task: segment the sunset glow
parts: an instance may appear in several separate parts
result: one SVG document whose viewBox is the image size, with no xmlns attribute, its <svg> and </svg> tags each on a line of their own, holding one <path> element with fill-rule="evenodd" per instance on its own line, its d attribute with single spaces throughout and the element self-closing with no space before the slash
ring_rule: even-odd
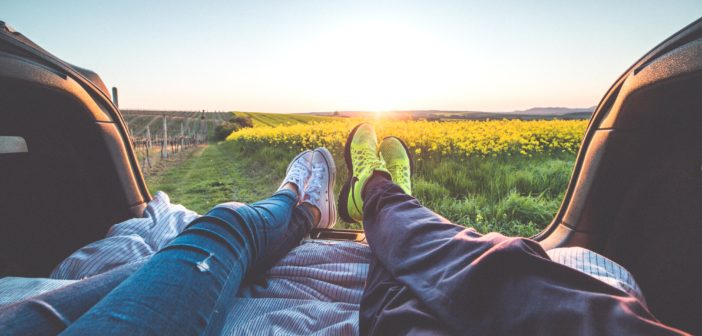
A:
<svg viewBox="0 0 702 336">
<path fill-rule="evenodd" d="M 527 2 L 512 0 L 500 2 L 450 1 L 294 1 L 250 2 L 236 1 L 190 2 L 137 1 L 101 2 L 78 0 L 67 2 L 14 1 L 2 5 L 2 19 L 64 60 L 97 71 L 108 85 L 119 87 L 121 107 L 138 109 L 225 110 L 281 112 L 423 110 L 515 111 L 538 106 L 590 107 L 596 104 L 609 86 L 633 61 L 664 39 L 698 17 L 702 9 L 702 1 L 678 0 L 645 3 L 630 1 L 608 3 L 606 11 L 596 2 Z"/>
<path fill-rule="evenodd" d="M 342 26 L 319 35 L 307 44 L 300 47 L 300 52 L 292 57 L 290 69 L 294 69 L 290 76 L 301 79 L 301 86 L 321 97 L 355 109 L 374 111 L 385 111 L 421 105 L 423 101 L 429 100 L 439 95 L 442 90 L 458 85 L 461 74 L 466 68 L 450 68 L 458 62 L 451 57 L 458 54 L 456 47 L 442 41 L 440 37 L 415 29 L 410 25 L 394 22 L 365 22 L 357 24 Z"/>
</svg>

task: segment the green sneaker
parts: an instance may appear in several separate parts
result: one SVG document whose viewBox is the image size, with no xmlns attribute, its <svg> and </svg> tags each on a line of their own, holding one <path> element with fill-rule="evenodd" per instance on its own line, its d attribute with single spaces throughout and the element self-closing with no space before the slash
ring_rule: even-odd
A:
<svg viewBox="0 0 702 336">
<path fill-rule="evenodd" d="M 373 173 L 377 171 L 386 173 L 390 175 L 389 171 L 385 168 L 385 162 L 377 155 L 377 140 L 375 131 L 372 125 L 367 123 L 363 123 L 356 126 L 352 131 L 347 139 L 344 151 L 344 155 L 349 177 L 347 181 L 341 189 L 338 206 L 339 214 L 342 220 L 350 223 L 361 222 L 363 218 L 363 201 L 361 195 L 363 189 L 366 183 Z"/>
<path fill-rule="evenodd" d="M 406 145 L 401 139 L 392 136 L 384 138 L 382 141 L 379 149 L 380 157 L 385 161 L 387 169 L 390 173 L 393 182 L 402 188 L 406 194 L 411 195 L 411 177 L 414 171 L 414 168 L 411 154 Z"/>
</svg>

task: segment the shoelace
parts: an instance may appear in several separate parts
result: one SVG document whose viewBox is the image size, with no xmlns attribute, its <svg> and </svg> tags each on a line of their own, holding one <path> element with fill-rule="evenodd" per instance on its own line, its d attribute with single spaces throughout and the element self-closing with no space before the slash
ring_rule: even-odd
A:
<svg viewBox="0 0 702 336">
<path fill-rule="evenodd" d="M 374 152 L 369 150 L 355 150 L 354 153 L 357 160 L 354 160 L 354 166 L 365 170 L 367 168 L 375 169 L 382 166 L 382 162 Z"/>
<path fill-rule="evenodd" d="M 290 171 L 289 171 L 287 180 L 293 182 L 301 189 L 305 187 L 304 182 L 309 174 L 309 168 L 305 167 L 302 162 L 298 162 L 294 164 Z"/>
<path fill-rule="evenodd" d="M 313 204 L 319 204 L 319 200 L 321 196 L 322 188 L 322 182 L 324 175 L 324 168 L 319 166 L 313 166 L 312 171 L 312 176 L 306 190 L 305 194 L 306 200 L 310 200 Z"/>
<path fill-rule="evenodd" d="M 387 165 L 387 169 L 392 172 L 397 172 L 401 174 L 403 179 L 407 179 L 409 180 L 411 175 L 410 170 L 406 165 L 400 164 L 395 164 L 393 165 Z"/>
</svg>

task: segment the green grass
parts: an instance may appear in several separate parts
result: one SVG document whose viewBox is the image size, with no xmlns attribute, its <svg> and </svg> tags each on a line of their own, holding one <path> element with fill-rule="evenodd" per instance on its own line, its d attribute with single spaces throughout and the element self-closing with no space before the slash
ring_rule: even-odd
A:
<svg viewBox="0 0 702 336">
<path fill-rule="evenodd" d="M 452 159 L 416 161 L 416 173 L 413 179 L 413 192 L 420 202 L 455 223 L 476 228 L 480 233 L 495 231 L 510 235 L 529 236 L 534 235 L 548 225 L 559 207 L 573 166 L 574 154 L 529 157 L 519 156 L 501 156 L 458 161 Z M 266 198 L 277 189 L 289 162 L 297 153 L 283 146 L 277 148 L 269 145 L 246 145 L 235 142 L 222 142 L 191 152 L 191 156 L 146 179 L 151 191 L 162 190 L 169 194 L 173 202 L 180 203 L 197 212 L 204 213 L 216 204 L 229 201 L 252 202 Z M 273 126 L 329 120 L 330 117 L 288 114 L 234 112 L 252 118 L 255 126 Z M 336 185 L 336 194 L 346 178 L 346 168 L 340 152 L 335 152 L 338 171 Z M 360 225 L 338 222 L 337 228 L 361 229 Z"/>
<path fill-rule="evenodd" d="M 258 156 L 245 155 L 236 149 L 233 143 L 222 142 L 194 152 L 191 157 L 178 166 L 174 167 L 159 175 L 147 177 L 147 183 L 152 194 L 159 190 L 168 193 L 173 203 L 183 204 L 188 208 L 201 214 L 206 212 L 214 205 L 235 200 L 241 202 L 253 202 L 265 198 L 273 193 L 277 188 L 281 175 L 287 165 L 286 159 L 261 161 L 261 159 L 276 154 L 264 149 Z"/>
<path fill-rule="evenodd" d="M 515 157 L 477 158 L 464 162 L 449 161 L 437 162 L 425 162 L 418 165 L 418 173 L 413 182 L 415 195 L 423 204 L 458 224 L 473 227 L 482 232 L 497 231 L 508 235 L 529 236 L 534 235 L 548 225 L 559 207 L 571 172 L 574 159 L 574 155 L 565 155 L 558 157 Z"/>
<path fill-rule="evenodd" d="M 233 112 L 237 115 L 251 117 L 255 126 L 268 126 L 289 125 L 301 123 L 307 124 L 307 123 L 319 121 L 328 121 L 332 117 L 327 117 L 298 114 L 285 114 L 271 113 L 249 112 Z"/>
<path fill-rule="evenodd" d="M 478 158 L 466 161 L 417 162 L 417 173 L 413 181 L 414 194 L 423 204 L 456 223 L 473 227 L 482 232 L 498 231 L 510 235 L 530 236 L 541 230 L 549 223 L 560 204 L 572 167 L 574 155 L 564 155 L 560 157 L 512 157 Z M 190 159 L 158 176 L 151 177 L 147 181 L 152 192 L 162 190 L 168 193 L 172 200 L 202 214 L 215 204 L 234 200 L 241 202 L 253 202 L 271 195 L 278 187 L 289 161 L 297 154 L 287 149 L 267 146 L 246 146 L 233 142 L 221 142 L 194 153 Z M 337 179 L 337 193 L 347 173 L 341 153 L 334 153 L 339 173 Z M 361 228 L 356 224 L 338 223 L 337 228 Z"/>
</svg>

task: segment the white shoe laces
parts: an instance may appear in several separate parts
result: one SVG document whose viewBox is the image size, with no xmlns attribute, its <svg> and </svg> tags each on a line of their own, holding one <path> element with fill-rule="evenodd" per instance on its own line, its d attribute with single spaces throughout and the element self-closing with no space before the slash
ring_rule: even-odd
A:
<svg viewBox="0 0 702 336">
<path fill-rule="evenodd" d="M 291 182 L 297 185 L 298 188 L 301 192 L 305 187 L 305 182 L 310 173 L 309 168 L 304 165 L 305 160 L 300 159 L 291 168 L 286 177 L 285 182 Z"/>
<path fill-rule="evenodd" d="M 312 176 L 307 187 L 305 191 L 306 199 L 315 205 L 319 206 L 320 197 L 323 190 L 323 186 L 322 182 L 324 177 L 325 171 L 324 167 L 318 166 L 313 166 L 312 171 Z"/>
</svg>

